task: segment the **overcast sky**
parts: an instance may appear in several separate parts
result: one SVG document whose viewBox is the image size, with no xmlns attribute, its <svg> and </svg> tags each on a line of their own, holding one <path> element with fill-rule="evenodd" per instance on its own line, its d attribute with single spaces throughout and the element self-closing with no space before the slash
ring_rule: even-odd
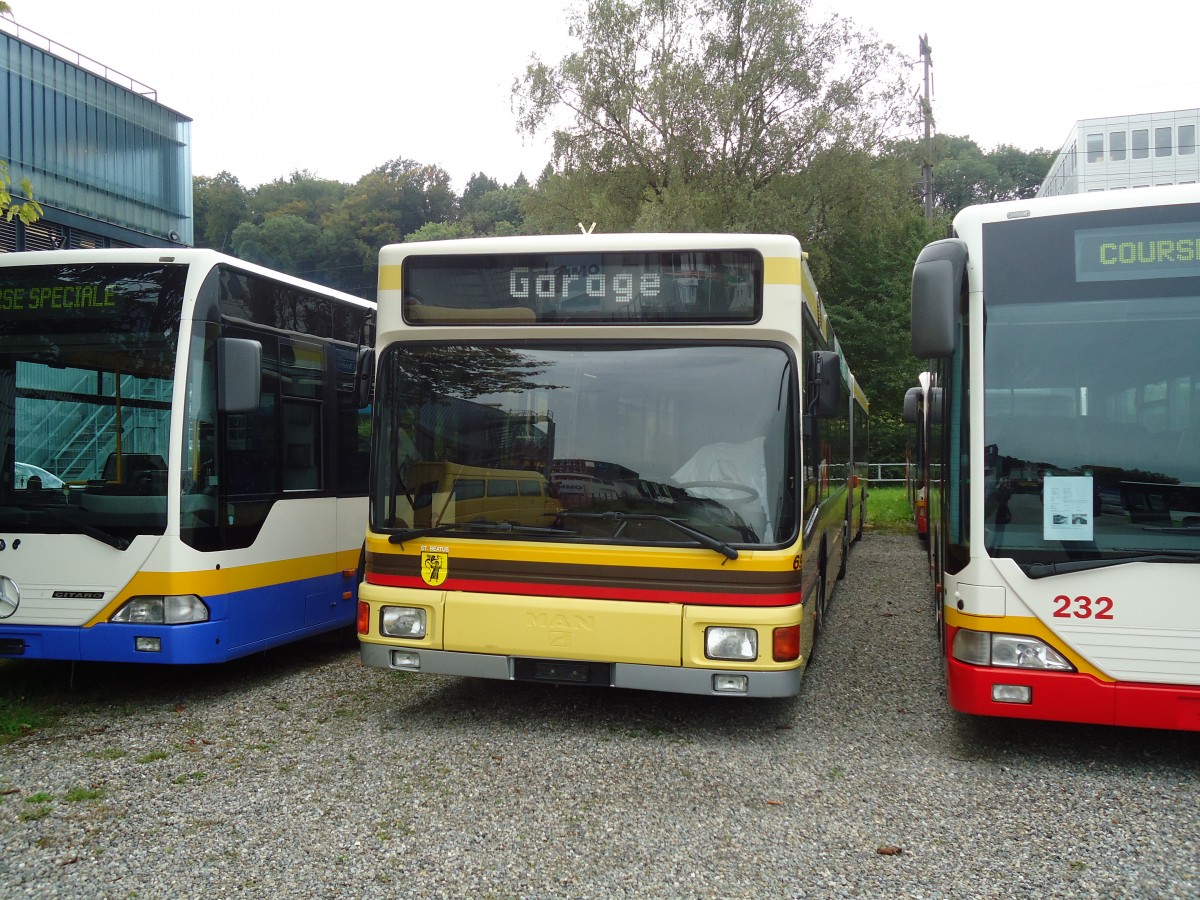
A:
<svg viewBox="0 0 1200 900">
<path fill-rule="evenodd" d="M 193 174 L 210 176 L 227 169 L 249 188 L 301 169 L 348 183 L 398 156 L 442 166 L 460 190 L 476 170 L 509 184 L 522 172 L 533 181 L 549 159 L 549 147 L 516 134 L 510 91 L 533 52 L 555 63 L 569 50 L 565 12 L 570 0 L 358 0 L 318 3 L 301 0 L 108 0 L 9 0 L 17 23 L 153 88 L 159 101 L 191 118 Z M 1004 142 L 1026 150 L 1059 148 L 1076 119 L 1199 107 L 1195 43 L 1200 11 L 1188 0 L 1161 0 L 1153 4 L 1123 4 L 1059 0 L 840 0 L 812 0 L 815 19 L 835 10 L 916 58 L 919 34 L 927 34 L 933 51 L 933 107 L 939 133 L 970 136 L 986 150 Z M 922 89 L 921 67 L 913 65 L 913 94 Z"/>
</svg>

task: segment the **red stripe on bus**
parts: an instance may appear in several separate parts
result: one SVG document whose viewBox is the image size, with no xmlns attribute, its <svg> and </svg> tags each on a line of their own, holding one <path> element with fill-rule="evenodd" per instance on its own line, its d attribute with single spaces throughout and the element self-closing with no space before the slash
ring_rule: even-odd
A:
<svg viewBox="0 0 1200 900">
<path fill-rule="evenodd" d="M 798 592 L 752 594 L 719 592 L 701 594 L 687 591 L 651 591 L 633 588 L 594 588 L 578 585 L 558 585 L 551 583 L 499 582 L 457 579 L 449 578 L 435 589 L 513 595 L 546 596 L 560 596 L 585 599 L 672 603 L 708 606 L 779 607 L 799 604 L 801 598 Z M 367 576 L 368 583 L 381 586 L 433 590 L 419 578 L 383 575 L 373 572 Z"/>
<path fill-rule="evenodd" d="M 947 662 L 948 699 L 953 709 L 968 714 L 1130 727 L 1200 731 L 1200 686 L 1164 685 L 1126 682 L 1104 683 L 1089 674 L 975 666 L 950 658 Z M 992 686 L 997 684 L 1026 686 L 1030 688 L 1032 702 L 1027 704 L 1001 703 L 992 699 Z"/>
</svg>

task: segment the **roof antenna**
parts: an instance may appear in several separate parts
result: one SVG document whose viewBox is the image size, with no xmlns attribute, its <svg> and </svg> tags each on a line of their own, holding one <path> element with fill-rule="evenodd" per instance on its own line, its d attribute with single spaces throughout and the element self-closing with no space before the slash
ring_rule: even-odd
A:
<svg viewBox="0 0 1200 900">
<path fill-rule="evenodd" d="M 591 235 L 597 223 L 593 222 L 589 228 L 585 229 L 582 222 L 577 222 L 578 226 L 582 234 Z"/>
</svg>

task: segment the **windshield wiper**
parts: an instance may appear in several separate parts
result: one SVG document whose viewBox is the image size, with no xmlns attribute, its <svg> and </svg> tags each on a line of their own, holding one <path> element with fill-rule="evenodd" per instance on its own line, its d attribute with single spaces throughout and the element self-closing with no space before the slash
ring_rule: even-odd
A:
<svg viewBox="0 0 1200 900">
<path fill-rule="evenodd" d="M 1084 571 L 1136 562 L 1200 562 L 1200 550 L 1139 550 L 1135 548 L 1116 548 L 1117 552 L 1125 553 L 1125 556 L 1090 559 L 1081 559 L 1052 563 L 1034 563 L 1021 567 L 1029 578 L 1038 578 L 1071 572 Z"/>
<path fill-rule="evenodd" d="M 563 517 L 577 517 L 603 519 L 618 521 L 652 521 L 664 523 L 691 538 L 703 547 L 718 552 L 730 560 L 736 560 L 739 554 L 737 550 L 722 540 L 669 517 L 657 514 L 640 514 L 611 511 L 595 513 L 567 511 L 562 512 Z"/>
<path fill-rule="evenodd" d="M 421 528 L 410 529 L 391 533 L 389 537 L 390 543 L 403 545 L 405 542 L 423 537 L 458 531 L 472 531 L 490 534 L 502 533 L 531 534 L 576 535 L 577 532 L 555 527 L 533 526 L 516 524 L 509 522 L 456 522 Z"/>
<path fill-rule="evenodd" d="M 76 532 L 123 551 L 131 545 L 130 539 L 120 537 L 86 522 L 76 519 L 64 514 L 54 507 L 28 504 L 18 504 L 8 508 L 19 510 L 27 515 L 23 524 L 13 524 L 13 528 L 18 530 L 24 527 L 33 527 L 31 523 L 40 520 L 48 520 L 58 525 L 68 527 L 72 532 Z"/>
</svg>

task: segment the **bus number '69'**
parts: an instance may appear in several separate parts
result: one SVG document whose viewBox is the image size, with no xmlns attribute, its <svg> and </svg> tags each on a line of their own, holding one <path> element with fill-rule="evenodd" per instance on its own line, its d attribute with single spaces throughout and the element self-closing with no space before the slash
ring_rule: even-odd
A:
<svg viewBox="0 0 1200 900">
<path fill-rule="evenodd" d="M 1085 619 L 1089 618 L 1110 620 L 1114 618 L 1112 611 L 1114 603 L 1111 598 L 1104 596 L 1093 599 L 1087 596 L 1078 596 L 1073 599 L 1065 595 L 1059 595 L 1053 600 L 1057 607 L 1053 615 L 1060 618 L 1076 618 Z"/>
</svg>

